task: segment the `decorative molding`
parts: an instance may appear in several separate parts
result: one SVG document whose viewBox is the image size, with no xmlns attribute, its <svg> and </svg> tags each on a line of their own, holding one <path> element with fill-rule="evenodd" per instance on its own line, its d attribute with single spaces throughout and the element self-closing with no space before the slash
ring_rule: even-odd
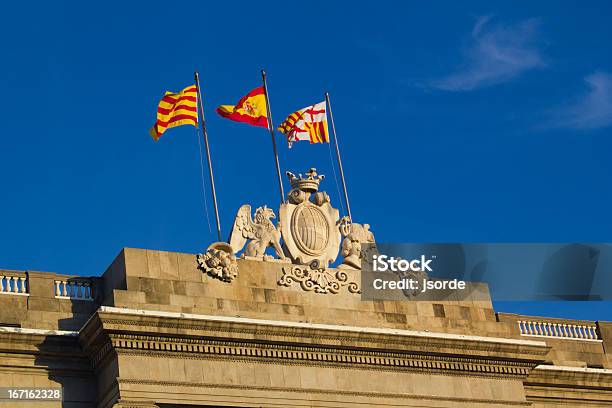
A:
<svg viewBox="0 0 612 408">
<path fill-rule="evenodd" d="M 209 339 L 143 335 L 118 333 L 111 335 L 113 349 L 120 354 L 135 354 L 153 357 L 194 359 L 223 358 L 235 361 L 245 361 L 270 362 L 276 364 L 307 365 L 318 365 L 360 369 L 374 369 L 422 371 L 433 373 L 448 373 L 453 372 L 474 375 L 483 375 L 491 377 L 507 377 L 511 376 L 523 378 L 527 377 L 535 364 L 528 362 L 511 361 L 472 357 L 445 355 L 430 355 L 423 353 L 405 353 L 369 350 L 359 350 L 340 348 L 292 345 L 284 345 Z"/>
<path fill-rule="evenodd" d="M 291 267 L 283 267 L 283 276 L 278 280 L 278 285 L 285 286 L 290 286 L 294 282 L 298 282 L 301 287 L 304 291 L 313 291 L 317 293 L 328 294 L 338 294 L 342 287 L 347 286 L 349 292 L 357 294 L 361 292 L 359 283 L 349 280 L 348 274 L 342 270 L 335 270 L 335 273 L 325 268 L 319 268 L 313 269 L 309 266 L 293 266 Z"/>
</svg>

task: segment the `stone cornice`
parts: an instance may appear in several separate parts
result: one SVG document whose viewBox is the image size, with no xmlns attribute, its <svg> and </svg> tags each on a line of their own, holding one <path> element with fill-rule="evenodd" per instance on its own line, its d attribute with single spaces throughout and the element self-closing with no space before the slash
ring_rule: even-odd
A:
<svg viewBox="0 0 612 408">
<path fill-rule="evenodd" d="M 300 365 L 330 365 L 347 368 L 385 370 L 414 370 L 457 375 L 482 375 L 494 377 L 526 377 L 534 366 L 542 362 L 549 349 L 544 342 L 399 330 L 327 325 L 218 316 L 194 315 L 102 307 L 81 331 L 88 334 L 88 344 L 84 345 L 94 365 L 100 364 L 113 354 L 135 354 L 166 358 L 247 360 L 265 363 Z"/>
<path fill-rule="evenodd" d="M 78 332 L 67 331 L 49 330 L 30 329 L 22 328 L 0 327 L 0 350 L 12 353 L 23 354 L 34 354 L 40 356 L 57 356 L 61 358 L 78 358 L 83 357 L 78 342 Z"/>
<path fill-rule="evenodd" d="M 530 377 L 526 379 L 525 383 L 531 385 L 538 385 L 545 384 L 548 386 L 557 386 L 561 387 L 568 383 L 572 384 L 572 387 L 587 388 L 595 388 L 602 391 L 604 390 L 608 392 L 612 395 L 612 370 L 608 369 L 600 369 L 584 367 L 575 367 L 548 365 L 539 365 L 531 372 Z"/>
<path fill-rule="evenodd" d="M 321 324 L 244 318 L 236 317 L 199 315 L 103 307 L 97 312 L 106 332 L 122 331 L 147 332 L 165 335 L 180 333 L 184 337 L 192 336 L 217 338 L 224 337 L 236 340 L 299 343 L 324 346 L 359 347 L 371 349 L 379 348 L 386 351 L 401 351 L 449 353 L 475 356 L 535 360 L 543 360 L 549 349 L 546 343 L 540 341 L 498 338 L 405 330 L 364 327 L 329 325 Z"/>
</svg>

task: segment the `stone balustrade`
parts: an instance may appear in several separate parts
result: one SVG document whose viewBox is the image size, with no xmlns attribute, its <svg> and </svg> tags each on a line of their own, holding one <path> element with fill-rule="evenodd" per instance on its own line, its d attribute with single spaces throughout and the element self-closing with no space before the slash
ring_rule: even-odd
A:
<svg viewBox="0 0 612 408">
<path fill-rule="evenodd" d="M 91 281 L 86 278 L 68 278 L 70 279 L 55 280 L 54 282 L 55 298 L 82 300 L 92 301 L 94 298 L 93 287 Z"/>
<path fill-rule="evenodd" d="M 28 297 L 29 293 L 27 274 L 23 273 L 16 274 L 0 272 L 0 295 L 4 294 L 13 295 L 24 295 Z"/>
<path fill-rule="evenodd" d="M 518 320 L 517 322 L 519 327 L 520 333 L 523 336 L 546 337 L 551 338 L 572 339 L 590 341 L 601 341 L 597 329 L 596 325 L 588 325 L 567 323 L 548 321 L 532 321 Z"/>
</svg>

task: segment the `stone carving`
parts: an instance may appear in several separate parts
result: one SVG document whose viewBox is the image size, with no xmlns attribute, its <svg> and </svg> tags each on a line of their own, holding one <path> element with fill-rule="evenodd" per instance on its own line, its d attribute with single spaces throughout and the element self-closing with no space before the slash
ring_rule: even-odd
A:
<svg viewBox="0 0 612 408">
<path fill-rule="evenodd" d="M 209 246 L 204 254 L 198 254 L 197 257 L 199 268 L 211 276 L 220 279 L 220 280 L 230 282 L 238 276 L 238 268 L 237 261 L 232 248 L 228 243 L 222 242 L 216 242 Z"/>
<path fill-rule="evenodd" d="M 410 279 L 414 280 L 418 282 L 424 282 L 425 280 L 429 280 L 429 276 L 426 272 L 422 271 L 414 271 L 410 270 L 408 271 L 399 271 L 395 272 L 400 278 L 402 280 L 406 279 L 406 280 Z M 420 288 L 416 289 L 404 288 L 402 291 L 405 297 L 409 299 L 413 299 L 417 298 L 422 293 Z"/>
<path fill-rule="evenodd" d="M 326 294 L 328 293 L 337 294 L 343 286 L 347 286 L 350 293 L 360 293 L 360 285 L 354 281 L 350 281 L 348 275 L 345 271 L 339 270 L 332 271 L 323 267 L 312 268 L 306 265 L 303 266 L 283 267 L 283 275 L 278 282 L 279 285 L 286 286 L 290 286 L 294 282 L 298 282 L 303 290 Z"/>
<path fill-rule="evenodd" d="M 341 233 L 344 238 L 342 242 L 341 253 L 342 257 L 344 258 L 340 268 L 348 268 L 361 269 L 361 260 L 365 257 L 369 258 L 370 254 L 362 254 L 362 244 L 369 244 L 370 252 L 376 251 L 374 235 L 370 230 L 370 224 L 362 224 L 352 223 L 348 217 L 343 217 L 340 222 L 339 227 Z"/>
<path fill-rule="evenodd" d="M 280 206 L 279 217 L 279 224 L 284 243 L 284 249 L 295 264 L 308 264 L 317 261 L 323 268 L 336 259 L 340 244 L 340 232 L 337 227 L 339 216 L 339 211 L 331 206 L 329 196 L 324 192 L 318 192 L 320 182 L 324 179 L 324 175 L 318 175 L 315 168 L 311 168 L 304 178 L 301 174 L 297 176 L 290 172 L 286 173 L 293 188 L 289 193 L 287 201 Z"/>
<path fill-rule="evenodd" d="M 251 219 L 251 205 L 245 204 L 238 210 L 230 236 L 229 242 L 234 254 L 238 253 L 244 246 L 248 239 L 249 241 L 244 252 L 244 256 L 255 257 L 259 257 L 265 260 L 271 258 L 265 254 L 265 250 L 269 247 L 273 247 L 277 255 L 281 259 L 286 259 L 280 244 L 281 233 L 276 228 L 270 219 L 276 218 L 274 211 L 266 206 L 257 208 L 255 212 L 255 219 Z"/>
</svg>

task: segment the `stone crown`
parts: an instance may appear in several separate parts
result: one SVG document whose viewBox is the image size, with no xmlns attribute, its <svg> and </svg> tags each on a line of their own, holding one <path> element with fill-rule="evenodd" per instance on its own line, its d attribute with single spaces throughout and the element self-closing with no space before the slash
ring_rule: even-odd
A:
<svg viewBox="0 0 612 408">
<path fill-rule="evenodd" d="M 288 171 L 286 173 L 289 179 L 290 183 L 293 188 L 308 192 L 314 192 L 318 191 L 320 182 L 326 177 L 323 175 L 318 175 L 315 168 L 311 168 L 306 174 L 305 178 L 301 173 L 297 176 L 294 174 Z"/>
</svg>

